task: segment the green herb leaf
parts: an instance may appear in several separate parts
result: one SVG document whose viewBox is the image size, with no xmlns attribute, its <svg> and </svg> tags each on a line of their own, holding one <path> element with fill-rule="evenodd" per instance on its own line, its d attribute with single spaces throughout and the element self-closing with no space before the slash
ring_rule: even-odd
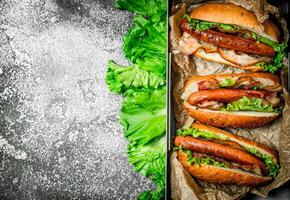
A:
<svg viewBox="0 0 290 200">
<path fill-rule="evenodd" d="M 281 108 L 273 108 L 272 105 L 263 105 L 263 99 L 253 98 L 244 97 L 239 100 L 226 104 L 228 105 L 220 110 L 225 111 L 249 111 L 268 112 L 274 112 L 279 113 L 281 112 Z"/>
<path fill-rule="evenodd" d="M 228 78 L 223 79 L 220 83 L 219 83 L 221 87 L 230 87 L 236 84 L 236 81 L 234 79 Z"/>
</svg>

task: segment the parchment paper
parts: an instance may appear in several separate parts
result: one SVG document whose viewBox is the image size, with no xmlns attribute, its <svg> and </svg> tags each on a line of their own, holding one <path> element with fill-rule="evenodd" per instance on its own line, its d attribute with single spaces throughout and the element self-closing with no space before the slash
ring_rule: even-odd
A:
<svg viewBox="0 0 290 200">
<path fill-rule="evenodd" d="M 270 124 L 259 128 L 251 129 L 227 129 L 231 132 L 271 146 L 279 151 L 280 165 L 280 172 L 273 182 L 265 186 L 254 188 L 243 186 L 220 185 L 208 183 L 194 179 L 183 167 L 176 157 L 176 153 L 174 151 L 171 156 L 171 190 L 173 199 L 191 199 L 212 200 L 219 199 L 228 200 L 240 198 L 249 192 L 262 196 L 266 196 L 269 191 L 282 185 L 290 179 L 290 107 L 289 109 L 290 101 L 289 95 L 286 89 L 287 81 L 287 75 L 288 63 L 285 57 L 284 62 L 285 66 L 280 74 L 283 87 L 283 98 L 285 102 L 285 107 L 282 116 Z M 183 101 L 180 97 L 185 83 L 188 78 L 193 75 L 201 75 L 227 73 L 235 73 L 244 72 L 242 70 L 216 63 L 209 62 L 202 59 L 191 56 L 184 55 L 179 52 L 178 44 L 178 40 L 181 36 L 182 32 L 179 25 L 185 13 L 190 11 L 194 6 L 203 1 L 197 0 L 185 1 L 187 2 L 176 5 L 173 9 L 169 20 L 170 24 L 170 50 L 172 54 L 173 84 L 174 109 L 177 128 L 185 127 L 189 127 L 194 120 L 183 110 L 182 105 Z M 288 33 L 285 20 L 280 18 L 276 8 L 268 4 L 263 0 L 225 0 L 221 2 L 231 2 L 242 6 L 256 13 L 259 21 L 262 22 L 268 18 L 268 13 L 275 17 L 280 21 L 282 29 L 284 41 L 288 41 Z"/>
</svg>

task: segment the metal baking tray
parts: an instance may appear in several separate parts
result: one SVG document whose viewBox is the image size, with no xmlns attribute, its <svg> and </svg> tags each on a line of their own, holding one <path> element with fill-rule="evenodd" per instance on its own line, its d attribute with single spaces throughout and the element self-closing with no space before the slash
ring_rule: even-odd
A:
<svg viewBox="0 0 290 200">
<path fill-rule="evenodd" d="M 167 135 L 167 146 L 166 163 L 167 161 L 166 170 L 166 184 L 165 199 L 171 199 L 171 193 L 170 172 L 171 168 L 170 167 L 170 157 L 172 152 L 173 146 L 173 140 L 175 136 L 175 131 L 176 131 L 174 114 L 173 103 L 173 92 L 172 73 L 171 58 L 171 54 L 168 47 L 167 60 L 168 60 L 167 65 L 167 127 L 166 131 Z M 245 200 L 286 200 L 290 199 L 290 180 L 282 186 L 269 192 L 267 198 L 260 197 L 253 194 L 248 194 L 240 199 Z M 289 4 L 288 0 L 268 0 L 269 3 L 279 8 L 280 13 L 283 18 L 287 20 L 288 31 L 289 29 L 289 23 L 288 19 L 289 9 Z M 168 20 L 171 12 L 172 6 L 177 4 L 181 2 L 181 0 L 168 0 L 168 7 L 167 18 Z M 168 21 L 168 39 L 169 37 L 170 28 Z M 288 81 L 288 91 L 290 91 L 290 81 Z M 289 41 L 287 50 L 289 59 Z M 288 80 L 290 80 L 290 74 L 288 70 Z M 169 44 L 169 38 L 168 41 Z M 289 37 L 290 39 L 290 34 Z"/>
</svg>

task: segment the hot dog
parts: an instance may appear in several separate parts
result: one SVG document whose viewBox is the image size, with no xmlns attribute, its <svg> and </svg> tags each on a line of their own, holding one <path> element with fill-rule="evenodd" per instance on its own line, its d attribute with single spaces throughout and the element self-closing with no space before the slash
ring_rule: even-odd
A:
<svg viewBox="0 0 290 200">
<path fill-rule="evenodd" d="M 262 23 L 258 20 L 255 14 L 240 6 L 229 3 L 221 3 L 215 2 L 213 3 L 204 3 L 192 9 L 190 15 L 185 14 L 180 23 L 180 28 L 183 34 L 178 42 L 179 50 L 183 54 L 196 56 L 212 62 L 216 62 L 250 71 L 266 71 L 275 72 L 283 67 L 283 58 L 285 55 L 286 43 L 279 43 L 280 37 L 279 28 L 269 18 Z"/>
<path fill-rule="evenodd" d="M 183 106 L 190 116 L 201 122 L 218 127 L 240 127 L 249 128 L 262 126 L 272 121 L 278 117 L 283 107 L 279 94 L 282 88 L 279 82 L 279 78 L 277 76 L 267 73 L 244 73 L 240 74 L 226 74 L 220 75 L 194 76 L 189 79 L 186 84 L 181 98 L 184 100 Z"/>
<path fill-rule="evenodd" d="M 175 145 L 177 146 L 181 146 L 186 149 L 188 149 L 192 151 L 196 151 L 201 153 L 208 154 L 219 157 L 238 163 L 248 165 L 252 164 L 253 165 L 257 165 L 265 174 L 269 172 L 268 171 L 264 163 L 260 160 L 254 156 L 242 150 L 225 145 L 214 142 L 215 141 L 206 140 L 195 138 L 188 136 L 177 136 L 175 139 Z"/>
<path fill-rule="evenodd" d="M 178 150 L 177 154 L 179 160 L 182 164 L 191 174 L 193 176 L 201 180 L 214 183 L 245 185 L 249 185 L 254 186 L 268 183 L 276 177 L 279 171 L 279 167 L 277 153 L 275 150 L 265 145 L 253 141 L 207 125 L 199 123 L 194 123 L 190 128 L 178 130 L 177 135 L 174 140 L 174 144 Z"/>
</svg>

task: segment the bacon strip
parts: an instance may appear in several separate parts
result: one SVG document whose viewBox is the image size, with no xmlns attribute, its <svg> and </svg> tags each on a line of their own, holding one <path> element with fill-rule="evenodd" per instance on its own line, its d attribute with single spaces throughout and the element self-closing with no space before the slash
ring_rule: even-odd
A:
<svg viewBox="0 0 290 200">
<path fill-rule="evenodd" d="M 176 136 L 174 142 L 175 146 L 181 146 L 186 149 L 188 149 L 192 151 L 200 153 L 209 154 L 213 156 L 215 156 L 234 162 L 246 165 L 252 165 L 259 166 L 259 167 L 264 174 L 268 174 L 268 171 L 265 165 L 261 160 L 250 154 L 245 151 L 228 146 L 213 142 L 212 141 L 195 138 L 188 136 Z"/>
<path fill-rule="evenodd" d="M 202 41 L 204 41 L 213 44 L 217 46 L 235 50 L 238 51 L 249 53 L 257 55 L 268 56 L 273 57 L 275 54 L 275 50 L 270 46 L 263 43 L 260 43 L 250 39 L 246 39 L 241 37 L 234 36 L 227 34 L 211 30 L 201 31 L 196 30 L 188 28 L 186 25 L 188 21 L 187 19 L 183 19 L 181 26 L 182 30 L 189 33 L 196 38 Z"/>
<path fill-rule="evenodd" d="M 233 88 L 238 89 L 250 89 L 256 86 L 256 87 L 260 85 L 260 82 L 259 81 L 255 81 L 252 77 L 248 76 L 242 76 L 241 78 L 240 76 L 234 85 Z"/>
<path fill-rule="evenodd" d="M 210 101 L 214 101 L 223 102 L 225 103 L 235 101 L 240 99 L 245 96 L 248 97 L 264 98 L 271 95 L 271 92 L 260 90 L 254 90 L 234 89 L 215 89 L 213 90 L 206 90 L 198 91 L 193 93 L 189 96 L 188 101 L 191 105 L 195 105 L 205 100 Z"/>
<path fill-rule="evenodd" d="M 220 88 L 220 84 L 219 83 L 216 79 L 212 78 L 209 78 L 209 79 L 201 81 L 197 83 L 199 92 L 201 90 L 217 89 Z"/>
</svg>

